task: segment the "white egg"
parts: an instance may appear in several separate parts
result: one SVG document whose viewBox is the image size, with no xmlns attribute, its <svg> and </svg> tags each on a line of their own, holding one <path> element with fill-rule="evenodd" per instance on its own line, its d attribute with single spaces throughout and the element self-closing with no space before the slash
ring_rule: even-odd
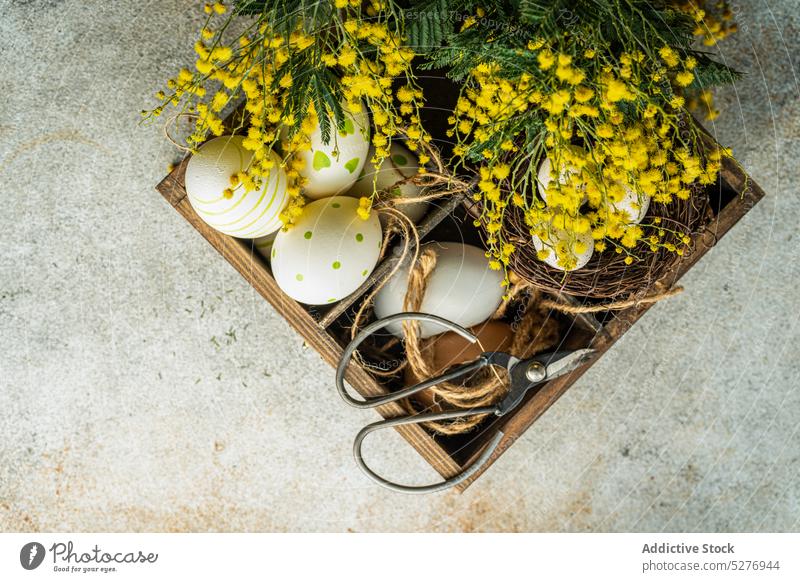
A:
<svg viewBox="0 0 800 582">
<path fill-rule="evenodd" d="M 384 159 L 378 171 L 368 161 L 374 156 L 374 150 L 371 146 L 367 158 L 368 162 L 362 174 L 347 194 L 358 197 L 371 197 L 374 190 L 388 190 L 388 195 L 397 198 L 415 198 L 421 196 L 422 190 L 418 185 L 405 181 L 418 174 L 419 166 L 416 155 L 399 143 L 393 142 L 390 148 L 390 155 Z M 412 222 L 417 223 L 425 214 L 428 206 L 427 202 L 422 201 L 406 204 L 397 204 L 395 208 L 409 218 Z M 384 225 L 387 218 L 382 216 L 381 220 Z"/>
<path fill-rule="evenodd" d="M 258 238 L 253 241 L 253 245 L 256 251 L 269 263 L 272 249 L 276 236 L 277 238 L 278 230 L 263 237 Z"/>
<path fill-rule="evenodd" d="M 382 228 L 375 212 L 366 221 L 357 216 L 358 200 L 344 196 L 321 199 L 308 204 L 299 220 L 287 231 L 281 230 L 276 237 L 271 254 L 271 264 L 274 278 L 284 292 L 299 302 L 315 305 L 328 304 L 342 299 L 357 289 L 367 278 L 377 263 L 382 243 Z"/>
<path fill-rule="evenodd" d="M 584 233 L 570 236 L 570 234 L 563 230 L 552 227 L 547 233 L 545 240 L 533 233 L 532 240 L 534 246 L 537 251 L 548 250 L 549 254 L 543 261 L 550 266 L 563 271 L 580 269 L 586 265 L 593 255 L 594 243 L 591 232 Z M 576 264 L 574 268 L 570 269 L 566 269 L 561 265 L 558 264 L 558 260 L 555 248 L 558 243 L 565 243 L 570 245 L 570 250 L 576 259 Z M 584 244 L 586 249 L 578 254 L 575 248 L 575 244 L 579 242 Z"/>
<path fill-rule="evenodd" d="M 186 167 L 185 186 L 190 203 L 200 218 L 213 228 L 223 233 L 240 238 L 258 238 L 278 230 L 282 224 L 279 217 L 288 201 L 286 173 L 279 167 L 280 159 L 271 152 L 275 164 L 268 177 L 264 177 L 262 187 L 248 192 L 241 184 L 233 189 L 233 196 L 226 198 L 223 193 L 225 189 L 231 188 L 231 176 L 248 169 L 254 153 L 242 147 L 243 138 L 239 136 L 222 136 L 211 140 L 200 146 L 198 152 L 191 157 Z"/>
<path fill-rule="evenodd" d="M 637 224 L 643 220 L 648 210 L 650 202 L 650 197 L 644 194 L 639 195 L 633 190 L 624 184 L 625 195 L 621 201 L 617 203 L 610 203 L 610 206 L 617 211 L 625 212 L 629 218 L 630 223 Z"/>
<path fill-rule="evenodd" d="M 502 272 L 491 270 L 484 250 L 473 246 L 449 242 L 427 244 L 422 248 L 431 248 L 436 252 L 437 260 L 435 268 L 428 279 L 425 294 L 419 311 L 436 315 L 465 327 L 470 327 L 488 320 L 499 306 L 504 292 Z M 403 305 L 407 289 L 408 265 L 404 265 L 375 296 L 374 308 L 377 319 L 405 311 Z M 441 326 L 426 322 L 420 324 L 421 336 L 427 338 L 447 330 Z M 402 337 L 402 326 L 398 323 L 389 325 L 386 329 L 398 337 Z"/>
<path fill-rule="evenodd" d="M 344 193 L 350 188 L 359 176 L 367 159 L 370 142 L 369 118 L 365 108 L 359 113 L 353 114 L 345 109 L 345 122 L 343 131 L 337 131 L 333 118 L 329 143 L 323 143 L 319 124 L 310 136 L 311 149 L 297 153 L 306 163 L 300 174 L 307 180 L 303 188 L 304 194 L 311 199 L 318 199 Z"/>
<path fill-rule="evenodd" d="M 545 157 L 542 161 L 538 169 L 537 180 L 537 185 L 538 191 L 543 201 L 547 204 L 547 189 L 552 181 L 556 179 L 552 172 L 552 163 L 549 157 Z M 580 169 L 570 164 L 562 164 L 558 177 L 558 182 L 563 185 L 568 183 L 572 175 L 580 174 Z"/>
</svg>

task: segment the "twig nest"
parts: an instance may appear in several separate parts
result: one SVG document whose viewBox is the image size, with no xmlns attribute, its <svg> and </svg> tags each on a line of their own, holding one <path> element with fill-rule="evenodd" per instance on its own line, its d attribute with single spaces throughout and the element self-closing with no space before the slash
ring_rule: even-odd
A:
<svg viewBox="0 0 800 582">
<path fill-rule="evenodd" d="M 364 107 L 359 113 L 353 114 L 344 107 L 345 121 L 341 131 L 336 128 L 335 121 L 331 117 L 331 135 L 328 144 L 323 141 L 319 121 L 310 136 L 310 148 L 297 153 L 304 161 L 304 166 L 299 173 L 306 180 L 302 191 L 307 197 L 314 200 L 347 192 L 359 176 L 366 162 L 370 145 L 370 128 L 368 115 Z"/>
<path fill-rule="evenodd" d="M 537 258 L 554 268 L 564 271 L 572 271 L 584 267 L 592 257 L 594 247 L 591 232 L 579 233 L 571 233 L 548 224 L 547 228 L 539 228 L 532 236 L 532 241 L 537 253 Z"/>
<path fill-rule="evenodd" d="M 258 238 L 276 231 L 282 226 L 280 214 L 288 202 L 287 177 L 280 165 L 280 160 L 274 152 L 269 152 L 274 165 L 256 188 L 248 190 L 239 178 L 249 169 L 254 153 L 242 147 L 243 136 L 221 136 L 208 141 L 190 158 L 186 168 L 185 185 L 188 199 L 200 218 L 217 231 L 240 238 Z"/>
<path fill-rule="evenodd" d="M 377 172 L 372 165 L 367 165 L 361 176 L 357 180 L 348 194 L 358 197 L 371 197 L 376 190 L 389 199 L 410 198 L 418 198 L 423 190 L 410 180 L 419 173 L 419 166 L 416 155 L 401 144 L 395 141 L 391 144 L 390 155 L 385 158 Z M 428 206 L 427 202 L 421 201 L 405 204 L 396 204 L 395 208 L 409 218 L 412 222 L 417 223 L 425 214 Z M 368 158 L 374 157 L 374 148 L 370 147 Z M 381 217 L 382 223 L 388 219 Z"/>
<path fill-rule="evenodd" d="M 358 216 L 359 202 L 355 199 L 343 195 L 315 201 L 307 205 L 300 219 L 288 230 L 279 232 L 275 240 L 271 255 L 271 265 L 275 280 L 285 293 L 299 302 L 315 305 L 329 304 L 342 299 L 354 291 L 364 282 L 375 267 L 379 257 L 382 240 L 382 230 L 377 215 L 373 212 L 366 221 Z"/>
<path fill-rule="evenodd" d="M 423 245 L 422 250 L 431 249 L 436 255 L 436 266 L 425 281 L 420 283 L 423 298 L 418 311 L 439 316 L 464 327 L 474 326 L 488 320 L 500 305 L 503 294 L 503 273 L 491 269 L 484 250 L 470 245 L 448 242 L 439 242 Z M 404 264 L 375 296 L 374 306 L 376 317 L 383 318 L 405 311 L 404 302 L 410 284 L 415 284 L 414 280 L 409 281 L 409 264 Z M 427 338 L 447 330 L 434 323 L 420 322 L 420 337 Z M 386 329 L 399 338 L 403 336 L 401 323 L 388 325 Z"/>
</svg>

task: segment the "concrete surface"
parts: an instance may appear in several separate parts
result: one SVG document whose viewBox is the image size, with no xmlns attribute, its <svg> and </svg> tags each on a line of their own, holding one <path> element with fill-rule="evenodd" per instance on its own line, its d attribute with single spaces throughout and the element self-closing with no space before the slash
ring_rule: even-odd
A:
<svg viewBox="0 0 800 582">
<path fill-rule="evenodd" d="M 152 188 L 176 155 L 155 127 L 137 127 L 138 112 L 164 79 L 193 58 L 190 49 L 201 19 L 194 1 L 0 1 L 0 173 L 3 201 L 0 223 L 0 531 L 22 530 L 501 531 L 797 531 L 800 517 L 800 423 L 798 299 L 800 105 L 796 75 L 800 45 L 797 0 L 734 0 L 742 32 L 722 46 L 724 60 L 750 74 L 735 87 L 720 92 L 724 114 L 712 128 L 769 194 L 686 278 L 687 293 L 657 306 L 468 492 L 409 498 L 381 490 L 363 478 L 350 459 L 351 438 L 374 415 L 345 408 L 333 389 L 330 369 Z M 372 448 L 402 476 L 431 477 L 430 471 L 397 436 Z"/>
</svg>

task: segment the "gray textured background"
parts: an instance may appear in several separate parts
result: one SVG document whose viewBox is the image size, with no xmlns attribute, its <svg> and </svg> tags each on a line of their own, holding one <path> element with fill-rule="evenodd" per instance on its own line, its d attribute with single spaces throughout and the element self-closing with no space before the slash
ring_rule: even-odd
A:
<svg viewBox="0 0 800 582">
<path fill-rule="evenodd" d="M 351 462 L 352 434 L 374 415 L 344 407 L 332 387 L 332 371 L 187 223 L 152 189 L 176 155 L 157 129 L 137 127 L 138 112 L 163 81 L 194 57 L 190 50 L 201 19 L 195 3 L 187 1 L 139 2 L 0 0 L 0 174 L 3 198 L 0 231 L 0 531 L 20 530 L 521 531 L 797 530 L 800 517 L 800 439 L 798 255 L 800 121 L 796 73 L 800 49 L 798 0 L 733 0 L 742 32 L 722 45 L 722 58 L 749 75 L 718 96 L 725 114 L 710 128 L 728 145 L 769 195 L 684 279 L 688 292 L 657 306 L 575 386 L 467 493 L 410 498 L 383 491 L 365 480 Z M 372 449 L 402 476 L 433 476 L 406 444 L 394 435 Z"/>
</svg>

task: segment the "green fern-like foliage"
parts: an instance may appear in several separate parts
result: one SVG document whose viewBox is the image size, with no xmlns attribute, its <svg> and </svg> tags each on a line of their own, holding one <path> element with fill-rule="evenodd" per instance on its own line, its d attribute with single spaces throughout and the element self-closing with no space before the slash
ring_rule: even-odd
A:
<svg viewBox="0 0 800 582">
<path fill-rule="evenodd" d="M 409 45 L 415 48 L 416 52 L 425 53 L 442 46 L 451 30 L 449 6 L 447 0 L 433 0 L 429 2 L 414 4 L 404 12 L 405 32 Z"/>
<path fill-rule="evenodd" d="M 531 71 L 529 59 L 514 51 L 524 47 L 527 41 L 538 39 L 555 39 L 567 33 L 579 43 L 614 54 L 626 50 L 640 50 L 652 54 L 665 45 L 678 49 L 684 56 L 695 55 L 700 63 L 700 71 L 707 66 L 713 73 L 698 73 L 710 84 L 723 84 L 736 80 L 736 73 L 693 48 L 695 22 L 685 13 L 671 8 L 664 2 L 649 0 L 511 0 L 489 3 L 466 0 L 450 0 L 444 8 L 437 5 L 436 11 L 444 16 L 436 21 L 450 24 L 445 30 L 439 29 L 425 40 L 440 40 L 438 48 L 433 42 L 417 43 L 431 66 L 438 68 L 452 68 L 453 79 L 461 79 L 471 66 L 486 60 L 497 60 L 512 70 Z M 483 12 L 471 27 L 462 27 L 468 16 Z"/>
</svg>

